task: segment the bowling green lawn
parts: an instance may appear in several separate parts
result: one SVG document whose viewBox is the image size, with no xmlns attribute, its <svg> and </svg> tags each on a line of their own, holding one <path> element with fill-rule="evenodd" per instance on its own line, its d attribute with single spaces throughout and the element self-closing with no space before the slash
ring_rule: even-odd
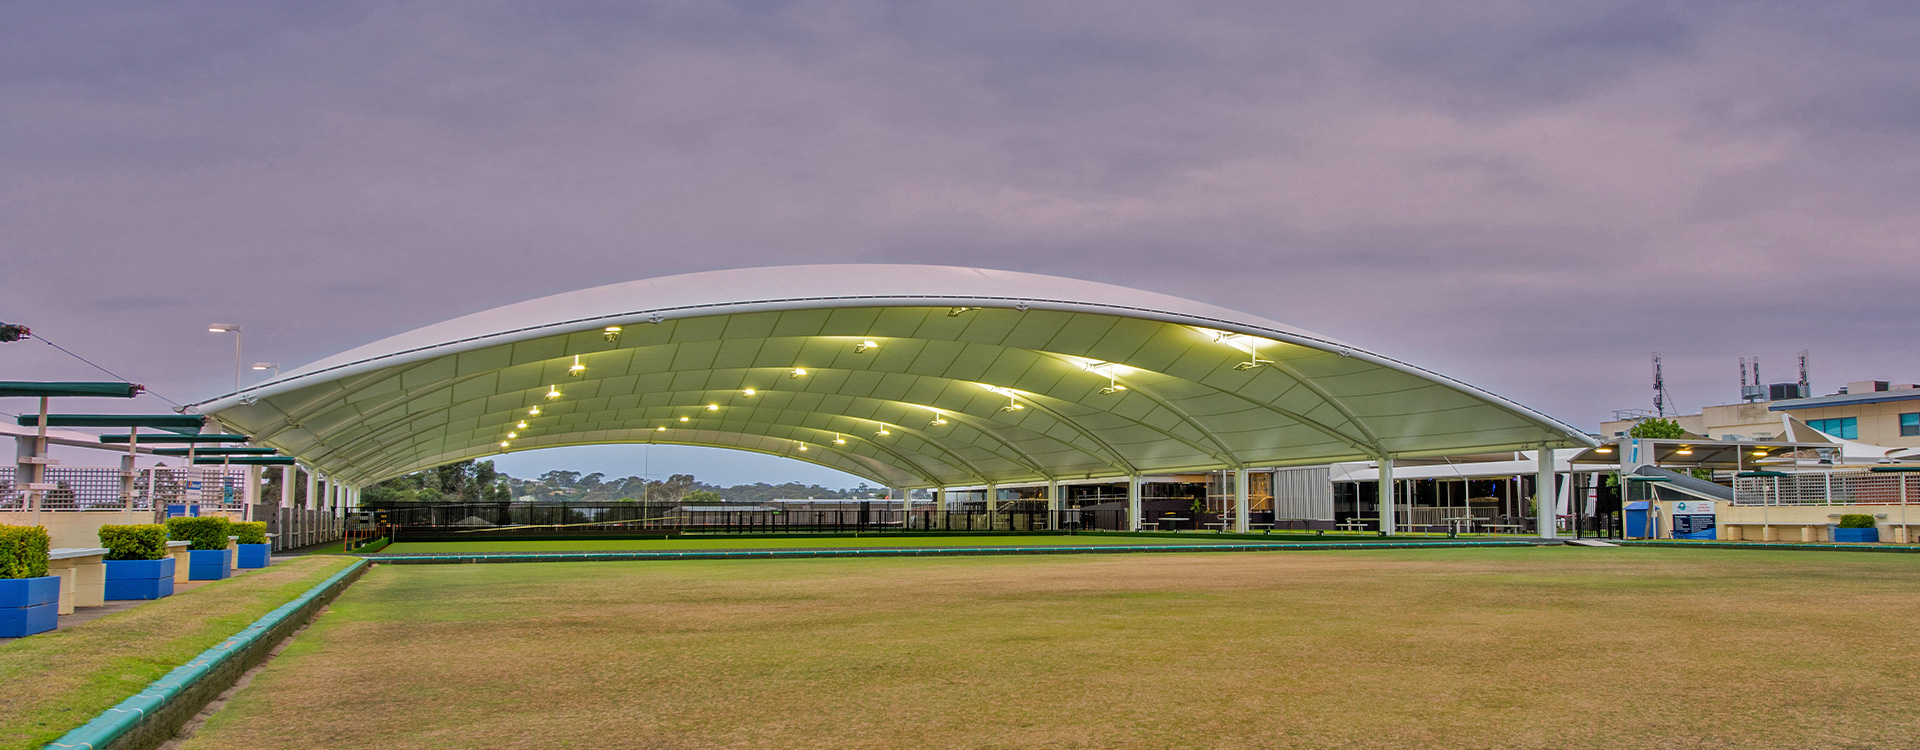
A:
<svg viewBox="0 0 1920 750">
<path fill-rule="evenodd" d="M 187 748 L 573 748 L 1194 748 L 1458 747 L 1485 748 L 1748 748 L 1913 746 L 1920 721 L 1920 555 L 1770 550 L 1539 547 L 921 558 L 381 565 L 368 572 L 187 741 Z"/>
</svg>

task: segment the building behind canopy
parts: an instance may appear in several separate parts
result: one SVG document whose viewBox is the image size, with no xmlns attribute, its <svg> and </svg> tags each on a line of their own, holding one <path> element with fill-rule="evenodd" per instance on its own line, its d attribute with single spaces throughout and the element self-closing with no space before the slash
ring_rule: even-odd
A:
<svg viewBox="0 0 1920 750">
<path fill-rule="evenodd" d="M 1234 476 L 1235 527 L 1247 527 L 1247 470 L 1371 460 L 1390 478 L 1394 459 L 1594 445 L 1583 432 L 1509 400 L 1366 349 L 1276 322 L 1192 300 L 1081 280 L 1021 273 L 939 266 L 823 265 L 715 271 L 614 284 L 522 302 L 427 326 L 321 360 L 254 387 L 189 406 L 351 488 L 453 461 L 513 451 L 598 443 L 652 443 L 712 446 L 785 456 L 827 466 L 897 489 L 971 488 L 994 503 L 1002 487 L 1043 487 L 1048 502 L 1060 502 L 1060 483 L 1120 480 L 1137 524 L 1141 477 L 1223 471 Z"/>
</svg>

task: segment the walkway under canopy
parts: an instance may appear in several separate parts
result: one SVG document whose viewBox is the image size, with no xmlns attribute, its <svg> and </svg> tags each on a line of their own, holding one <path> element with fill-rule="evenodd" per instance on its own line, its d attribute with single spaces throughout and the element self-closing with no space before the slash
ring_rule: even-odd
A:
<svg viewBox="0 0 1920 750">
<path fill-rule="evenodd" d="M 299 368 L 261 385 L 188 407 L 349 484 L 364 484 L 453 461 L 512 451 L 597 443 L 650 443 L 716 446 L 793 457 L 901 488 L 999 484 L 1593 444 L 1581 431 L 1500 397 L 1349 344 L 1213 305 L 1112 285 L 1032 274 L 936 266 L 824 265 L 718 271 L 621 283 L 526 301 L 420 328 Z"/>
</svg>

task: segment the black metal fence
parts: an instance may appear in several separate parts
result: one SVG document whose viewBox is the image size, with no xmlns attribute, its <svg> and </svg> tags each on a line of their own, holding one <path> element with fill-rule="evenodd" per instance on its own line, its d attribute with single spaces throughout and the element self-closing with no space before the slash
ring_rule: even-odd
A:
<svg viewBox="0 0 1920 750">
<path fill-rule="evenodd" d="M 903 512 L 896 501 L 850 501 L 828 504 L 733 503 L 692 505 L 627 502 L 601 503 L 465 503 L 451 504 L 367 503 L 361 515 L 390 527 L 395 541 L 498 538 L 641 537 L 697 533 L 837 533 L 1125 530 L 1125 510 L 1093 509 L 1050 511 L 1024 504 L 993 510 L 936 510 L 925 507 Z"/>
</svg>

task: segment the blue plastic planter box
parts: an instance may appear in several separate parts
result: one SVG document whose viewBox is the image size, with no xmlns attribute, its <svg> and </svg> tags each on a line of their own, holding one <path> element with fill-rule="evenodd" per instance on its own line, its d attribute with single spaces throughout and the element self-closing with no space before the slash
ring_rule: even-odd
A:
<svg viewBox="0 0 1920 750">
<path fill-rule="evenodd" d="M 175 560 L 171 556 L 155 560 L 105 560 L 105 584 L 104 599 L 109 600 L 146 600 L 162 598 L 172 594 L 176 569 Z"/>
<path fill-rule="evenodd" d="M 237 550 L 238 556 L 237 567 L 243 569 L 254 569 L 267 567 L 270 563 L 271 543 L 261 544 L 237 544 Z"/>
<path fill-rule="evenodd" d="M 0 637 L 21 637 L 53 630 L 57 625 L 57 613 L 60 584 L 57 575 L 22 579 L 0 579 Z"/>
<path fill-rule="evenodd" d="M 189 550 L 189 580 L 221 580 L 231 577 L 233 559 L 233 550 Z"/>
<path fill-rule="evenodd" d="M 1878 528 L 1833 528 L 1833 542 L 1878 542 Z"/>
</svg>

